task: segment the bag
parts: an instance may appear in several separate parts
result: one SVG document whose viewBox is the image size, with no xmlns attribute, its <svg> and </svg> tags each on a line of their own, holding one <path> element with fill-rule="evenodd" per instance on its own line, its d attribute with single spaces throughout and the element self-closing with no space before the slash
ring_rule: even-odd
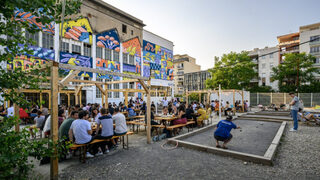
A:
<svg viewBox="0 0 320 180">
<path fill-rule="evenodd" d="M 186 124 L 187 122 L 187 118 L 181 118 L 173 121 L 173 125 L 182 124 Z"/>
</svg>

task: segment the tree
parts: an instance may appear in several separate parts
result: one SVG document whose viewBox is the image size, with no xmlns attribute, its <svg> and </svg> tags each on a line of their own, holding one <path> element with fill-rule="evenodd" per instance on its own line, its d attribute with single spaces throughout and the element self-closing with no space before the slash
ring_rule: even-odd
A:
<svg viewBox="0 0 320 180">
<path fill-rule="evenodd" d="M 288 54 L 285 54 L 285 58 L 282 63 L 272 69 L 273 73 L 271 80 L 278 80 L 279 82 L 279 90 L 282 92 L 299 91 L 303 89 L 309 89 L 305 86 L 311 86 L 307 84 L 311 84 L 315 83 L 315 79 L 314 75 L 318 73 L 319 73 L 319 69 L 313 66 L 313 65 L 315 61 L 315 57 L 311 55 L 307 55 L 306 53 L 292 53 Z"/>
<path fill-rule="evenodd" d="M 232 52 L 228 54 L 223 54 L 220 60 L 215 56 L 215 67 L 209 70 L 211 74 L 212 78 L 206 80 L 206 88 L 217 88 L 221 84 L 221 89 L 236 89 L 249 88 L 250 80 L 257 76 L 257 74 L 254 69 L 256 65 L 254 64 L 246 51 L 242 51 L 244 52 L 238 53 Z"/>
<path fill-rule="evenodd" d="M 26 88 L 39 89 L 42 82 L 47 82 L 46 77 L 51 72 L 47 71 L 31 70 L 27 72 L 19 68 L 13 69 L 7 69 L 6 64 L 12 64 L 15 56 L 26 54 L 33 54 L 32 50 L 28 49 L 28 44 L 35 43 L 24 36 L 24 31 L 33 34 L 38 31 L 42 31 L 51 25 L 52 22 L 59 23 L 61 18 L 62 6 L 63 1 L 49 0 L 2 0 L 0 8 L 0 59 L 0 94 L 6 102 L 9 100 L 21 107 L 26 107 L 31 105 L 25 99 L 23 93 L 19 93 L 19 89 Z M 31 155 L 39 158 L 45 155 L 49 155 L 53 152 L 47 147 L 54 145 L 48 140 L 38 140 L 34 141 L 29 139 L 29 134 L 25 128 L 19 133 L 13 132 L 11 127 L 19 123 L 16 118 L 5 118 L 1 120 L 0 131 L 1 135 L 0 160 L 0 179 L 26 179 L 29 172 L 32 166 L 27 157 Z M 80 0 L 67 0 L 65 8 L 65 17 L 77 13 L 81 5 Z M 30 13 L 36 17 L 34 23 L 28 23 L 31 21 L 17 21 L 13 14 L 19 10 Z"/>
</svg>

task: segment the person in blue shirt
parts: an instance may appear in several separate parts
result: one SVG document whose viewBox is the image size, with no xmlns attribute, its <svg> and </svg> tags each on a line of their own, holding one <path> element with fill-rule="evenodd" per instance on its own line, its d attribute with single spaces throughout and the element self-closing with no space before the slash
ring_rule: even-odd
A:
<svg viewBox="0 0 320 180">
<path fill-rule="evenodd" d="M 134 110 L 132 108 L 132 104 L 129 104 L 128 107 L 127 112 L 128 110 L 128 117 L 132 117 L 137 115 L 136 114 Z"/>
<path fill-rule="evenodd" d="M 232 116 L 227 116 L 226 120 L 222 120 L 217 124 L 216 129 L 214 133 L 214 137 L 216 140 L 216 146 L 217 148 L 221 148 L 220 144 L 219 146 L 219 141 L 223 141 L 224 142 L 222 146 L 223 149 L 228 149 L 226 146 L 226 145 L 232 138 L 232 134 L 229 132 L 233 129 L 240 129 L 240 127 L 235 125 L 232 121 Z"/>
</svg>

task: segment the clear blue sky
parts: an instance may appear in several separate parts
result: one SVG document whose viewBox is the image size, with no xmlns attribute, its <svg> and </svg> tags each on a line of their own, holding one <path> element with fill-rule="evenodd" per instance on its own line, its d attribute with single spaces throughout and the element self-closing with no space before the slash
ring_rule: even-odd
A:
<svg viewBox="0 0 320 180">
<path fill-rule="evenodd" d="M 299 31 L 299 26 L 320 22 L 320 0 L 156 0 L 103 0 L 114 6 L 142 20 L 146 25 L 145 29 L 174 42 L 174 54 L 188 54 L 197 59 L 197 64 L 201 64 L 201 69 L 204 70 L 213 67 L 214 63 L 214 56 L 220 56 L 231 51 L 239 52 L 243 50 L 251 50 L 256 47 L 261 48 L 268 46 L 275 46 L 277 43 L 277 36 Z"/>
</svg>

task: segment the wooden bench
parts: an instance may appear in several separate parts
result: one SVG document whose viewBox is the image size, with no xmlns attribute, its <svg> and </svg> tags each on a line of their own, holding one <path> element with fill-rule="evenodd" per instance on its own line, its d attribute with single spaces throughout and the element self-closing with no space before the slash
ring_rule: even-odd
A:
<svg viewBox="0 0 320 180">
<path fill-rule="evenodd" d="M 112 139 L 120 138 L 120 141 L 121 140 L 123 145 L 123 149 L 129 149 L 129 140 L 128 135 L 132 135 L 134 133 L 129 131 L 126 134 L 118 136 L 113 136 L 112 138 L 108 139 L 95 139 L 91 142 L 87 144 L 72 144 L 70 147 L 70 149 L 75 150 L 79 148 L 80 150 L 80 155 L 79 160 L 84 163 L 86 162 L 86 158 L 87 146 L 93 144 L 103 142 L 110 141 Z M 125 135 L 127 139 L 127 143 L 125 143 L 124 139 Z M 121 139 L 122 138 L 122 141 Z"/>
<path fill-rule="evenodd" d="M 169 126 L 166 127 L 166 129 L 174 133 L 175 136 L 177 132 L 178 127 L 179 128 L 184 127 L 186 126 L 188 129 L 188 133 L 190 128 L 188 125 L 194 124 L 196 122 L 194 121 L 189 121 L 185 124 L 180 124 Z M 192 131 L 193 129 L 193 128 L 191 125 Z"/>
<path fill-rule="evenodd" d="M 143 123 L 141 120 L 136 120 L 138 121 L 127 121 L 127 125 L 132 125 L 133 129 L 132 129 L 134 132 L 134 125 L 137 125 L 137 133 L 139 132 L 140 126 L 144 126 L 145 127 L 145 131 L 146 131 L 146 127 L 148 126 L 146 124 L 143 119 Z M 158 129 L 162 128 L 166 128 L 165 127 L 164 125 L 152 125 L 152 127 L 156 128 L 157 132 L 157 134 L 159 134 Z"/>
</svg>

